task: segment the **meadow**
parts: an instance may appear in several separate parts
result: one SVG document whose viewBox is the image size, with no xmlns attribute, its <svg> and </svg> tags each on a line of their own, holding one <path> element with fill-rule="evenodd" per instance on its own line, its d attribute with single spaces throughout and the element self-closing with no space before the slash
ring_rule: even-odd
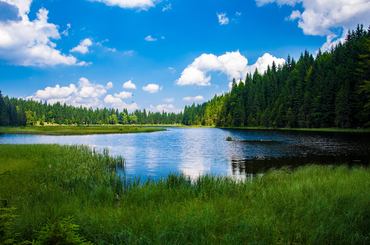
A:
<svg viewBox="0 0 370 245">
<path fill-rule="evenodd" d="M 157 181 L 150 180 L 140 184 L 140 178 L 130 179 L 118 174 L 117 170 L 124 169 L 124 159 L 120 157 L 111 157 L 107 154 L 100 154 L 85 146 L 37 145 L 0 145 L 0 222 L 7 222 L 7 236 L 19 242 L 28 240 L 36 244 L 59 244 L 68 234 L 80 241 L 71 244 L 91 243 L 96 244 L 370 244 L 370 169 L 362 167 L 349 168 L 343 165 L 338 167 L 311 165 L 292 171 L 288 168 L 268 171 L 255 177 L 252 182 L 250 179 L 239 180 L 232 177 L 208 175 L 200 176 L 194 180 L 180 173 L 174 173 Z M 4 219 L 6 212 L 13 214 Z M 0 227 L 0 232 L 5 229 L 3 223 Z"/>
<path fill-rule="evenodd" d="M 15 134 L 26 134 L 49 135 L 80 135 L 103 134 L 109 134 L 132 133 L 154 132 L 157 131 L 165 131 L 165 129 L 153 128 L 137 126 L 117 126 L 119 125 L 104 126 L 98 125 L 100 126 L 31 126 L 23 127 L 25 126 L 15 127 L 0 127 L 0 133 Z"/>
</svg>

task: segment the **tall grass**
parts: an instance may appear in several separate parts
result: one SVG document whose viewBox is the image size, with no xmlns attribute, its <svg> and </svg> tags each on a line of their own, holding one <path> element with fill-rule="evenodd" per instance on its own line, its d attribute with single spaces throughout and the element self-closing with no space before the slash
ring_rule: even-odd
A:
<svg viewBox="0 0 370 245">
<path fill-rule="evenodd" d="M 368 244 L 370 240 L 370 172 L 368 168 L 326 167 L 313 165 L 300 168 L 292 172 L 287 168 L 269 171 L 260 178 L 255 178 L 252 182 L 248 180 L 238 180 L 231 177 L 206 175 L 194 180 L 182 174 L 173 173 L 157 181 L 150 179 L 140 185 L 140 180 L 126 180 L 117 175 L 112 166 L 117 160 L 106 155 L 94 154 L 87 148 L 72 146 L 46 145 L 0 145 L 0 174 L 10 172 L 0 176 L 0 199 L 8 199 L 9 205 L 17 208 L 14 231 L 21 233 L 18 241 L 35 239 L 36 234 L 49 220 L 73 216 L 76 224 L 80 226 L 80 236 L 96 244 Z"/>
</svg>

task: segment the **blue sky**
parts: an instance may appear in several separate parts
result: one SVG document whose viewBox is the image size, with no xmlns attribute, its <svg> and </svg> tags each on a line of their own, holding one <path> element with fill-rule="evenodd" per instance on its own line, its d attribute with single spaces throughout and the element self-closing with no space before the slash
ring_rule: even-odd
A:
<svg viewBox="0 0 370 245">
<path fill-rule="evenodd" d="M 273 62 L 283 63 L 289 54 L 296 59 L 306 49 L 314 55 L 319 48 L 326 50 L 339 41 L 343 41 L 348 29 L 354 29 L 359 22 L 367 27 L 370 23 L 370 0 L 206 0 L 169 0 L 165 1 L 141 0 L 0 0 L 0 89 L 5 96 L 47 100 L 50 104 L 58 101 L 76 106 L 127 108 L 131 111 L 135 109 L 157 111 L 179 112 L 184 106 L 209 100 L 215 95 L 229 91 L 229 85 L 233 78 L 238 79 L 257 69 L 262 72 Z"/>
</svg>

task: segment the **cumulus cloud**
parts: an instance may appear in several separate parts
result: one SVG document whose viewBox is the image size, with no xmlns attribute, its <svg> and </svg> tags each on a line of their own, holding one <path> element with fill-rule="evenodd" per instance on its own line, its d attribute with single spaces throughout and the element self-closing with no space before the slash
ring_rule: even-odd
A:
<svg viewBox="0 0 370 245">
<path fill-rule="evenodd" d="M 171 2 L 170 4 L 164 7 L 163 7 L 162 11 L 171 10 Z"/>
<path fill-rule="evenodd" d="M 256 68 L 261 72 L 266 71 L 269 64 L 271 67 L 273 60 L 277 65 L 285 62 L 285 59 L 279 59 L 267 53 L 260 57 L 254 65 L 248 66 L 248 62 L 247 58 L 241 55 L 239 51 L 234 52 L 226 52 L 226 54 L 219 56 L 212 54 L 203 54 L 199 57 L 195 59 L 193 63 L 188 66 L 182 73 L 180 78 L 175 81 L 176 84 L 181 86 L 185 85 L 210 86 L 211 75 L 207 76 L 206 73 L 210 71 L 220 71 L 228 76 L 229 80 L 242 78 L 244 78 L 248 72 L 250 73 L 254 72 Z"/>
<path fill-rule="evenodd" d="M 18 8 L 14 5 L 10 4 L 6 2 L 1 2 L 0 0 L 0 21 L 5 21 L 3 22 L 10 21 L 20 21 L 21 19 L 19 16 L 19 12 Z"/>
<path fill-rule="evenodd" d="M 96 98 L 100 97 L 106 93 L 106 90 L 105 90 L 103 85 L 97 84 L 93 84 L 89 82 L 86 78 L 83 77 L 79 79 L 78 86 L 79 90 L 77 94 L 78 97 L 85 98 Z"/>
<path fill-rule="evenodd" d="M 191 97 L 184 97 L 183 100 L 186 101 L 203 101 L 204 99 L 204 97 L 200 95 L 199 96 Z"/>
<path fill-rule="evenodd" d="M 229 23 L 229 19 L 226 17 L 226 13 L 219 13 L 221 14 L 216 13 L 216 14 L 218 18 L 218 22 L 219 20 L 220 25 L 225 25 Z"/>
<path fill-rule="evenodd" d="M 140 109 L 140 106 L 136 105 L 138 104 L 134 102 L 130 104 L 128 104 L 122 101 L 120 98 L 116 97 L 116 93 L 114 96 L 110 95 L 108 95 L 104 98 L 104 102 L 108 104 L 112 104 L 113 107 L 121 110 L 125 108 L 126 109 L 130 111 L 134 111 L 135 110 Z"/>
<path fill-rule="evenodd" d="M 149 8 L 154 6 L 155 0 L 89 0 L 92 1 L 101 2 L 109 6 L 117 6 L 123 8 L 131 8 L 129 9 L 136 8 L 146 10 Z"/>
<path fill-rule="evenodd" d="M 168 103 L 173 102 L 174 102 L 174 98 L 166 98 L 162 100 L 166 102 Z"/>
<path fill-rule="evenodd" d="M 130 89 L 136 89 L 137 88 L 135 84 L 131 82 L 133 81 L 130 80 L 128 81 L 123 84 L 123 88 Z"/>
<path fill-rule="evenodd" d="M 41 8 L 36 15 L 36 19 L 32 21 L 29 21 L 28 14 L 30 10 L 30 5 L 33 0 L 0 0 L 0 2 L 8 4 L 7 7 L 12 4 L 12 8 L 18 10 L 18 15 L 17 19 L 5 21 L 0 21 L 0 57 L 11 64 L 25 66 L 52 66 L 60 64 L 69 65 L 86 65 L 86 62 L 77 62 L 77 59 L 71 55 L 62 54 L 61 51 L 56 49 L 56 44 L 51 41 L 51 39 L 60 39 L 60 35 L 58 31 L 58 26 L 48 22 L 48 10 Z"/>
<path fill-rule="evenodd" d="M 65 103 L 69 105 L 77 106 L 81 105 L 88 108 L 91 107 L 107 107 L 104 103 L 109 104 L 115 108 L 121 109 L 125 108 L 131 111 L 141 108 L 135 103 L 127 104 L 121 100 L 132 97 L 132 93 L 123 91 L 117 94 L 111 95 L 106 95 L 102 101 L 102 97 L 107 93 L 106 89 L 110 89 L 113 85 L 112 82 L 108 82 L 105 88 L 103 85 L 89 82 L 89 80 L 83 77 L 81 77 L 78 82 L 76 87 L 75 83 L 68 86 L 59 86 L 58 84 L 54 87 L 47 87 L 43 90 L 39 90 L 33 95 L 26 98 L 26 99 L 41 100 L 47 100 L 49 104 L 53 104 L 59 102 L 63 104 Z"/>
<path fill-rule="evenodd" d="M 151 93 L 155 93 L 162 89 L 163 86 L 159 87 L 159 85 L 155 84 L 148 84 L 147 86 L 143 86 L 142 88 L 143 90 L 148 92 Z"/>
<path fill-rule="evenodd" d="M 114 97 L 112 95 L 108 95 L 104 98 L 104 102 L 107 103 L 115 104 L 119 104 L 123 102 L 120 98 Z"/>
<path fill-rule="evenodd" d="M 153 38 L 151 37 L 153 36 L 149 35 L 144 39 L 147 41 L 156 41 L 157 39 L 158 38 Z"/>
<path fill-rule="evenodd" d="M 337 41 L 338 37 L 338 33 L 334 32 L 339 28 L 345 32 L 349 29 L 354 29 L 358 23 L 370 23 L 370 4 L 369 0 L 338 0 L 334 1 L 330 0 L 256 0 L 258 6 L 262 6 L 262 5 L 275 2 L 279 5 L 289 5 L 294 6 L 299 3 L 302 3 L 302 7 L 304 10 L 302 13 L 298 10 L 293 10 L 289 17 L 286 18 L 289 20 L 294 20 L 298 19 L 298 25 L 306 35 L 312 35 L 327 36 L 327 42 L 323 48 L 331 46 L 330 44 Z"/>
<path fill-rule="evenodd" d="M 108 82 L 105 88 L 107 89 L 111 89 L 113 87 L 113 83 L 112 82 Z"/>
<path fill-rule="evenodd" d="M 123 91 L 118 94 L 116 92 L 114 95 L 115 97 L 124 99 L 127 98 L 131 98 L 132 96 L 132 92 L 129 92 Z"/>
<path fill-rule="evenodd" d="M 89 53 L 88 47 L 92 45 L 93 44 L 92 42 L 89 38 L 85 38 L 87 39 L 82 40 L 79 45 L 70 50 L 70 52 L 79 52 L 83 54 L 87 53 L 88 51 Z"/>
<path fill-rule="evenodd" d="M 150 108 L 146 109 L 149 111 L 153 111 L 156 112 L 154 111 L 160 112 L 164 111 L 168 113 L 169 112 L 179 113 L 184 110 L 183 109 L 179 109 L 175 108 L 175 106 L 171 104 L 160 104 L 156 106 L 150 105 Z"/>
<path fill-rule="evenodd" d="M 58 84 L 54 87 L 47 87 L 43 90 L 38 90 L 35 95 L 35 97 L 40 99 L 59 98 L 65 98 L 70 96 L 71 94 L 76 93 L 77 93 L 77 89 L 75 85 L 71 83 L 69 87 L 60 87 Z"/>
<path fill-rule="evenodd" d="M 75 106 L 96 107 L 102 107 L 103 105 L 100 99 L 106 92 L 105 88 L 107 88 L 112 85 L 110 81 L 106 87 L 100 84 L 90 83 L 88 79 L 81 77 L 76 85 L 71 83 L 68 87 L 66 86 L 62 86 L 57 85 L 54 87 L 47 87 L 43 90 L 39 90 L 33 95 L 26 98 L 28 99 L 41 100 L 47 100 L 49 104 L 53 104 L 57 102 L 64 103 Z"/>
</svg>

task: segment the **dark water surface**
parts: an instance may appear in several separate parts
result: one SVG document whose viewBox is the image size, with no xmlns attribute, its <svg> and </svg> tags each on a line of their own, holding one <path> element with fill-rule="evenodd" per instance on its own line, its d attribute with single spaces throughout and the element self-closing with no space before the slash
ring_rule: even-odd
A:
<svg viewBox="0 0 370 245">
<path fill-rule="evenodd" d="M 168 131 L 149 133 L 70 136 L 13 135 L 7 134 L 0 135 L 0 144 L 32 144 L 39 143 L 82 144 L 97 148 L 101 153 L 104 148 L 108 148 L 110 154 L 114 156 L 121 155 L 126 159 L 126 171 L 129 176 L 141 176 L 146 179 L 149 175 L 155 178 L 164 177 L 171 172 L 182 172 L 194 177 L 207 173 L 238 176 L 242 177 L 248 174 L 254 174 L 274 167 L 278 168 L 286 165 L 297 167 L 311 163 L 325 164 L 342 163 L 369 165 L 370 161 L 370 134 L 366 133 L 307 132 L 301 131 L 257 130 L 231 130 L 212 128 L 168 128 Z M 234 141 L 225 141 L 228 136 L 232 137 Z"/>
</svg>

